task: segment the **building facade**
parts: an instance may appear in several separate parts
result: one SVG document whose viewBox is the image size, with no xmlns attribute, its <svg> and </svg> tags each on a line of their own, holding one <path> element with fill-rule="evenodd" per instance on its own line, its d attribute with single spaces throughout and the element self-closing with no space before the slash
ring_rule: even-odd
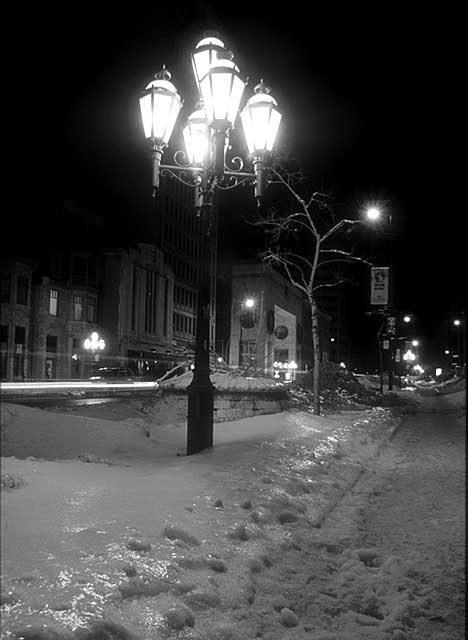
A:
<svg viewBox="0 0 468 640">
<path fill-rule="evenodd" d="M 31 314 L 32 288 L 32 278 L 34 263 L 26 258 L 20 258 L 10 261 L 2 261 L 1 268 L 0 315 L 0 368 L 2 380 L 23 380 L 30 367 L 31 355 L 29 346 L 30 342 Z"/>
<path fill-rule="evenodd" d="M 306 371 L 313 366 L 313 353 L 310 306 L 299 290 L 280 274 L 260 263 L 245 262 L 241 264 L 224 265 L 220 271 L 225 275 L 220 280 L 220 290 L 218 316 L 218 342 L 229 364 L 238 367 L 253 366 L 267 374 L 276 375 L 288 372 Z M 321 314 L 320 330 L 321 334 L 321 360 L 328 360 L 329 329 L 330 319 L 325 314 Z M 245 303 L 251 300 L 250 307 Z"/>
<path fill-rule="evenodd" d="M 174 276 L 172 270 L 164 261 L 162 252 L 152 245 L 144 243 L 139 243 L 134 246 L 122 249 L 105 250 L 104 255 L 104 284 L 101 297 L 101 324 L 107 340 L 107 359 L 130 366 L 135 373 L 151 376 L 166 366 L 166 362 L 172 363 L 175 355 L 182 354 L 183 350 L 173 350 L 173 318 Z"/>
<path fill-rule="evenodd" d="M 173 344 L 173 306 L 174 280 L 172 271 L 163 259 L 162 253 L 152 245 L 142 243 L 131 247 L 106 250 L 98 255 L 91 252 L 77 251 L 63 252 L 51 251 L 44 261 L 35 263 L 25 258 L 5 260 L 2 265 L 1 342 L 1 380 L 20 380 L 69 379 L 89 377 L 97 365 L 106 366 L 126 365 L 131 367 L 136 375 L 157 375 L 158 366 L 165 370 L 185 357 L 183 351 Z M 85 348 L 85 341 L 95 331 L 106 345 L 102 351 L 94 352 Z"/>
<path fill-rule="evenodd" d="M 174 275 L 173 338 L 176 345 L 193 354 L 195 342 L 198 288 L 201 263 L 203 238 L 201 236 L 200 221 L 194 208 L 194 188 L 163 175 L 157 194 L 156 211 L 157 222 L 156 245 L 163 253 L 165 262 L 171 267 Z M 214 206 L 211 212 L 211 245 L 210 268 L 211 292 L 210 319 L 210 348 L 214 351 L 216 315 L 216 275 L 217 253 L 217 210 Z"/>
</svg>

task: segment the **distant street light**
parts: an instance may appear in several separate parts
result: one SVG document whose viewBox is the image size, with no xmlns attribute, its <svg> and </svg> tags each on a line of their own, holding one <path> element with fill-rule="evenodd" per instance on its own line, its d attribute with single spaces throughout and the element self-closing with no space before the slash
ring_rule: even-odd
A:
<svg viewBox="0 0 468 640">
<path fill-rule="evenodd" d="M 458 366 L 462 367 L 465 363 L 465 356 L 466 358 L 465 349 L 465 339 L 463 327 L 463 320 L 460 318 L 455 318 L 453 321 L 453 326 L 456 327 L 456 342 L 457 354 L 460 356 L 457 362 Z"/>
<path fill-rule="evenodd" d="M 417 340 L 412 340 L 412 346 L 416 347 L 419 346 L 419 341 Z"/>
<path fill-rule="evenodd" d="M 410 323 L 412 319 L 410 315 L 405 315 L 403 318 L 403 322 L 406 323 Z"/>
<path fill-rule="evenodd" d="M 100 338 L 98 332 L 92 332 L 89 338 L 85 338 L 83 345 L 86 351 L 91 352 L 93 359 L 93 375 L 96 371 L 96 365 L 100 358 L 99 352 L 104 350 L 106 345 L 104 339 Z"/>
<path fill-rule="evenodd" d="M 404 353 L 403 358 L 405 361 L 410 362 L 415 360 L 416 359 L 416 355 L 410 350 L 408 350 L 408 351 Z"/>
<path fill-rule="evenodd" d="M 252 328 L 254 325 L 254 319 L 253 310 L 256 302 L 252 298 L 248 298 L 243 300 L 241 304 L 240 324 L 239 343 L 239 367 L 243 367 L 248 364 L 248 360 L 245 353 L 243 337 L 243 328 Z M 250 311 L 248 312 L 244 312 L 244 308 Z"/>
<path fill-rule="evenodd" d="M 381 215 L 381 210 L 376 207 L 371 207 L 366 210 L 366 215 L 369 220 L 377 220 Z"/>
</svg>

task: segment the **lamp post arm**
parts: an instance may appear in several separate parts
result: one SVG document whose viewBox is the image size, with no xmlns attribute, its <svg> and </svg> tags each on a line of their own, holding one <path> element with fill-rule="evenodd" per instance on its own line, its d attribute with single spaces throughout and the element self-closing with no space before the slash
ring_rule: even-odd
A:
<svg viewBox="0 0 468 640">
<path fill-rule="evenodd" d="M 158 144 L 154 139 L 151 144 L 152 177 L 153 197 L 156 197 L 156 191 L 159 187 L 160 181 L 160 173 L 161 161 L 164 145 Z"/>
<path fill-rule="evenodd" d="M 358 220 L 354 220 L 344 219 L 342 220 L 341 220 L 335 225 L 326 233 L 322 236 L 321 242 L 323 243 L 325 241 L 342 227 L 346 225 L 353 225 L 358 224 L 361 222 Z"/>
<path fill-rule="evenodd" d="M 257 200 L 257 206 L 260 206 L 260 201 L 263 195 L 264 179 L 264 162 L 262 154 L 254 157 L 253 161 L 253 165 L 255 176 L 255 197 Z"/>
</svg>

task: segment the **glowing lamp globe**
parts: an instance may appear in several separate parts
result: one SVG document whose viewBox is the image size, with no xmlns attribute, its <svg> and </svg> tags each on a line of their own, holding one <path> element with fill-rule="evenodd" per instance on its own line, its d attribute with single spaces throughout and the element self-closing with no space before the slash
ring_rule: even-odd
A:
<svg viewBox="0 0 468 640">
<path fill-rule="evenodd" d="M 204 110 L 200 109 L 192 113 L 189 117 L 183 130 L 183 134 L 187 156 L 191 164 L 202 164 L 206 157 L 209 139 L 207 118 Z"/>
<path fill-rule="evenodd" d="M 262 80 L 255 88 L 255 94 L 251 97 L 242 111 L 241 118 L 244 133 L 249 151 L 252 156 L 260 155 L 266 152 L 271 152 L 277 136 L 282 115 L 277 108 L 277 103 L 274 98 L 270 95 L 270 89 L 264 85 Z"/>
<path fill-rule="evenodd" d="M 192 54 L 192 62 L 194 74 L 198 88 L 200 88 L 200 84 L 202 79 L 206 74 L 214 63 L 218 62 L 218 57 L 226 55 L 226 50 L 223 42 L 217 37 L 213 36 L 209 36 L 202 39 L 196 46 Z"/>
<path fill-rule="evenodd" d="M 174 85 L 170 82 L 171 76 L 170 72 L 163 67 L 162 71 L 155 75 L 155 79 L 146 86 L 145 90 L 140 98 L 140 107 L 143 123 L 145 137 L 154 141 L 159 145 L 163 146 L 168 144 L 169 140 L 182 105 L 182 101 Z"/>
<path fill-rule="evenodd" d="M 381 213 L 379 209 L 375 207 L 370 207 L 372 208 L 367 209 L 366 214 L 368 219 L 372 220 L 376 220 L 380 217 Z"/>
<path fill-rule="evenodd" d="M 225 130 L 234 124 L 239 110 L 239 107 L 246 84 L 241 77 L 239 69 L 232 60 L 226 59 L 219 59 L 211 65 L 209 69 L 200 81 L 200 91 L 209 124 L 214 128 L 218 128 Z"/>
</svg>

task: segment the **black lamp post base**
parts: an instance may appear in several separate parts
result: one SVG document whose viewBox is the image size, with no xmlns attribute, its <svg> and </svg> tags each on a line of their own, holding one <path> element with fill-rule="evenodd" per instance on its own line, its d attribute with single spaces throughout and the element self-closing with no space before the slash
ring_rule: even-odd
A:
<svg viewBox="0 0 468 640">
<path fill-rule="evenodd" d="M 194 379 L 187 389 L 188 397 L 187 428 L 187 455 L 191 455 L 213 447 L 213 429 L 214 397 L 215 389 L 210 380 L 208 375 L 202 377 L 208 379 L 198 380 L 194 374 Z"/>
</svg>

